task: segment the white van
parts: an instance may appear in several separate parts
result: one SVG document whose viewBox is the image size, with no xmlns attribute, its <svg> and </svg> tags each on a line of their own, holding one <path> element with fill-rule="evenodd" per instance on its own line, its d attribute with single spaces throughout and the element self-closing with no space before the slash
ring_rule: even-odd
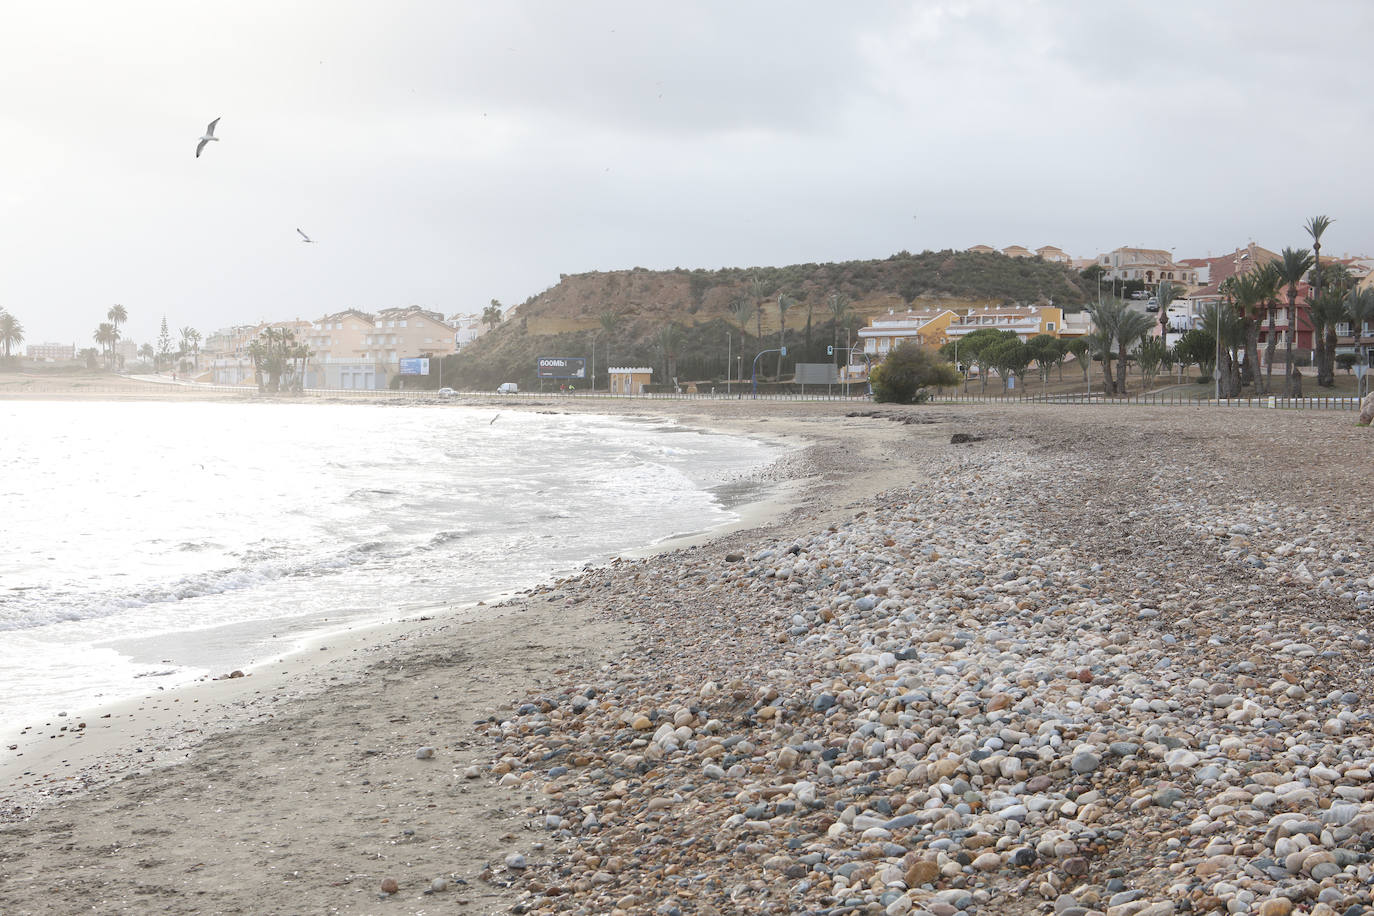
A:
<svg viewBox="0 0 1374 916">
<path fill-rule="evenodd" d="M 506 382 L 498 386 L 497 393 L 504 394 L 511 394 L 518 393 L 518 387 L 517 383 L 511 382 Z"/>
</svg>

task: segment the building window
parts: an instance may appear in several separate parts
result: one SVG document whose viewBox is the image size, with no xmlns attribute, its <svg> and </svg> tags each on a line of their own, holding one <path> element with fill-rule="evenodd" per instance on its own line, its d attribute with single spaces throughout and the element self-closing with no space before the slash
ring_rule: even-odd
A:
<svg viewBox="0 0 1374 916">
<path fill-rule="evenodd" d="M 1047 330 L 1051 332 L 1055 330 L 1055 322 L 1047 322 Z M 1224 329 L 1224 324 L 1223 327 Z"/>
</svg>

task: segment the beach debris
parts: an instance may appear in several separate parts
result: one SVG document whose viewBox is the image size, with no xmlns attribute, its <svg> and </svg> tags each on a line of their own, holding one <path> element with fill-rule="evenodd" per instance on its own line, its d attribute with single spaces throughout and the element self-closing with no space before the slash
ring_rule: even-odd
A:
<svg viewBox="0 0 1374 916">
<path fill-rule="evenodd" d="M 1352 545 L 1340 511 L 1289 506 L 1273 496 L 1234 500 L 1224 470 L 1191 473 L 1186 496 L 1168 476 L 1143 474 L 1115 515 L 1149 519 L 1128 532 L 1091 524 L 1122 491 L 1086 487 L 1048 513 L 1033 485 L 1061 466 L 1058 456 L 1034 456 L 1000 436 L 987 448 L 922 461 L 922 486 L 881 495 L 841 525 L 730 544 L 730 555 L 679 556 L 592 572 L 539 598 L 637 594 L 639 602 L 606 606 L 636 633 L 636 648 L 550 693 L 521 698 L 477 727 L 494 742 L 492 775 L 530 801 L 521 811 L 548 839 L 548 854 L 506 875 L 535 894 L 556 887 L 586 912 L 641 911 L 648 896 L 661 911 L 994 914 L 1027 897 L 1058 913 L 1167 914 L 1183 899 L 1191 912 L 1367 913 L 1374 874 L 1374 743 L 1366 664 L 1373 641 L 1364 615 L 1374 604 L 1374 562 Z M 691 908 L 671 899 L 679 885 L 698 893 Z"/>
<path fill-rule="evenodd" d="M 312 244 L 316 242 L 311 238 L 298 227 L 297 226 L 296 230 L 301 237 L 304 243 L 310 243 Z"/>
<path fill-rule="evenodd" d="M 391 877 L 387 877 L 381 882 L 380 889 L 383 893 L 389 895 L 396 894 L 399 890 L 399 886 L 397 881 Z"/>
</svg>

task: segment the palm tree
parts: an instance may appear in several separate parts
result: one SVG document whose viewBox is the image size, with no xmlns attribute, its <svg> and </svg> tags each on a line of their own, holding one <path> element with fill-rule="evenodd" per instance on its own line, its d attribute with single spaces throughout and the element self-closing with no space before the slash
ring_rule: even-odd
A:
<svg viewBox="0 0 1374 916">
<path fill-rule="evenodd" d="M 492 299 L 489 306 L 484 309 L 481 320 L 487 326 L 489 330 L 494 329 L 502 321 L 502 307 L 498 299 Z"/>
<path fill-rule="evenodd" d="M 1345 311 L 1343 299 L 1338 290 L 1328 288 L 1319 298 L 1309 298 L 1309 312 L 1313 326 L 1318 368 L 1317 385 L 1325 387 L 1334 387 L 1334 353 L 1337 342 L 1337 333 L 1336 326 L 1344 319 Z"/>
<path fill-rule="evenodd" d="M 1319 297 L 1321 291 L 1320 262 L 1321 237 L 1333 221 L 1323 214 L 1309 219 L 1304 228 L 1312 239 L 1314 256 L 1314 266 L 1317 272 L 1314 278 L 1313 298 Z"/>
<path fill-rule="evenodd" d="M 1240 392 L 1240 378 L 1238 362 L 1234 352 L 1246 344 L 1246 323 L 1233 305 L 1224 303 L 1207 305 L 1203 314 L 1203 328 L 1213 335 L 1218 351 L 1218 358 L 1215 366 L 1223 383 L 1218 385 L 1223 397 L 1229 398 L 1238 396 Z"/>
<path fill-rule="evenodd" d="M 1313 266 L 1315 260 L 1306 251 L 1284 248 L 1279 260 L 1271 263 L 1279 285 L 1287 287 L 1288 308 L 1287 313 L 1288 331 L 1286 335 L 1286 365 L 1288 369 L 1288 378 L 1285 387 L 1285 396 L 1294 397 L 1292 375 L 1296 368 L 1293 363 L 1293 338 L 1297 331 L 1296 311 L 1297 287 Z M 1267 347 L 1268 372 L 1271 377 L 1273 356 L 1276 345 L 1274 311 L 1271 309 Z"/>
<path fill-rule="evenodd" d="M 1064 352 L 1073 355 L 1083 373 L 1084 382 L 1088 383 L 1090 370 L 1088 355 L 1090 351 L 1090 344 L 1080 336 L 1066 341 L 1062 341 Z"/>
<path fill-rule="evenodd" d="M 1368 321 L 1374 320 L 1374 289 L 1367 288 L 1363 289 L 1354 288 L 1346 296 L 1344 302 L 1345 314 L 1351 325 L 1351 331 L 1356 354 L 1367 366 L 1369 357 L 1360 350 L 1363 336 L 1363 325 Z"/>
<path fill-rule="evenodd" d="M 1127 354 L 1130 348 L 1149 331 L 1152 321 L 1145 313 L 1132 310 L 1124 300 L 1112 297 L 1097 305 L 1090 305 L 1085 309 L 1091 315 L 1095 328 L 1101 333 L 1097 334 L 1096 349 L 1099 353 L 1114 346 L 1118 363 L 1115 393 L 1124 395 L 1126 391 Z M 1112 393 L 1113 386 L 1108 375 L 1108 394 Z M 1110 357 L 1104 356 L 1104 372 L 1109 372 L 1106 365 Z M 1094 346 L 1094 341 L 1090 339 L 1090 346 Z"/>
<path fill-rule="evenodd" d="M 762 327 L 763 301 L 769 296 L 766 284 L 756 276 L 750 279 L 749 291 L 750 299 L 756 310 L 755 315 L 757 326 L 757 337 L 761 343 L 762 333 Z"/>
<path fill-rule="evenodd" d="M 665 370 L 665 378 L 671 381 L 676 375 L 676 362 L 677 350 L 681 343 L 681 331 L 675 323 L 669 323 L 662 328 L 657 336 L 657 341 L 662 352 Z"/>
<path fill-rule="evenodd" d="M 151 344 L 145 343 L 139 347 L 138 356 L 143 360 L 151 363 L 155 358 L 155 351 Z"/>
<path fill-rule="evenodd" d="M 1264 378 L 1257 370 L 1259 322 L 1264 305 L 1264 286 L 1257 270 L 1245 273 L 1235 274 L 1225 280 L 1221 288 L 1227 299 L 1228 306 L 1233 310 L 1238 319 L 1243 341 L 1245 368 L 1259 395 L 1267 391 Z"/>
<path fill-rule="evenodd" d="M 120 336 L 120 326 L 127 321 L 128 316 L 127 311 L 123 305 L 119 304 L 113 304 L 107 313 L 107 319 L 112 324 L 116 334 L 116 341 Z"/>
<path fill-rule="evenodd" d="M 188 354 L 192 354 L 198 365 L 198 344 L 201 334 L 192 327 L 187 326 L 179 329 L 180 339 L 181 355 L 183 358 Z"/>
<path fill-rule="evenodd" d="M 0 310 L 0 343 L 3 347 L 5 360 L 9 360 L 12 355 L 12 348 L 16 347 L 25 340 L 23 327 L 16 317 L 4 310 Z"/>
<path fill-rule="evenodd" d="M 732 304 L 730 312 L 743 337 L 747 332 L 747 324 L 754 317 L 755 309 L 747 298 L 741 297 Z"/>
<path fill-rule="evenodd" d="M 1107 326 L 1099 324 L 1095 320 L 1092 329 L 1084 336 L 1078 339 L 1086 345 L 1084 352 L 1085 378 L 1087 373 L 1086 362 L 1088 354 L 1101 359 L 1103 371 L 1104 385 L 1104 395 L 1109 396 L 1113 394 L 1115 386 L 1111 370 L 1111 362 L 1113 355 L 1112 345 L 1114 341 L 1114 332 Z"/>
<path fill-rule="evenodd" d="M 1149 334 L 1152 322 L 1147 314 L 1125 308 L 1116 326 L 1116 342 L 1118 353 L 1117 376 L 1119 393 L 1125 395 L 1127 390 L 1126 381 L 1128 351 Z"/>
<path fill-rule="evenodd" d="M 106 363 L 107 369 L 112 368 L 113 350 L 114 345 L 117 340 L 117 334 L 112 323 L 108 322 L 101 322 L 93 335 L 93 339 L 99 344 L 106 355 Z"/>
<path fill-rule="evenodd" d="M 791 304 L 784 293 L 779 293 L 777 300 L 777 309 L 779 317 L 779 352 L 777 362 L 777 370 L 774 377 L 780 381 L 782 376 L 784 355 L 781 350 L 785 347 L 785 314 Z"/>
</svg>

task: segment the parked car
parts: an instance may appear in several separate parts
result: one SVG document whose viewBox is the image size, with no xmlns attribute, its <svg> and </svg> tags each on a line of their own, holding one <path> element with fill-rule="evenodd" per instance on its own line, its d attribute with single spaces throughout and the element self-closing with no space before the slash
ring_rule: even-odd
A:
<svg viewBox="0 0 1374 916">
<path fill-rule="evenodd" d="M 450 387 L 443 387 L 437 390 L 438 397 L 451 397 L 456 395 L 456 391 Z"/>
<path fill-rule="evenodd" d="M 500 384 L 496 390 L 499 394 L 511 394 L 518 393 L 518 383 L 510 382 Z"/>
<path fill-rule="evenodd" d="M 1157 312 L 1159 308 L 1158 298 L 1150 298 L 1146 305 L 1146 312 Z"/>
</svg>

